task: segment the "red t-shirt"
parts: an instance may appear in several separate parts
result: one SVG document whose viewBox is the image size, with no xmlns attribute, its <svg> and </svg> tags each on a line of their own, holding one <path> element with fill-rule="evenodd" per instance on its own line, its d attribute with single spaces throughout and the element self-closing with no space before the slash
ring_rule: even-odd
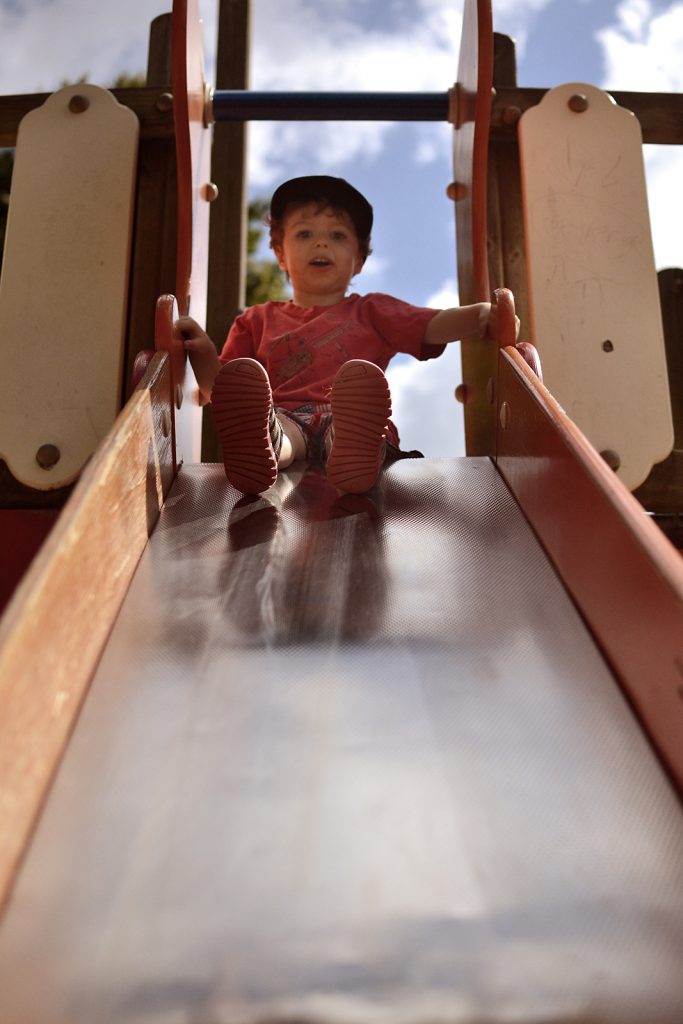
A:
<svg viewBox="0 0 683 1024">
<path fill-rule="evenodd" d="M 350 359 L 358 358 L 370 361 L 385 370 L 391 358 L 398 353 L 407 353 L 421 360 L 439 356 L 446 346 L 424 344 L 425 327 L 439 310 L 414 306 L 387 295 L 375 293 L 362 296 L 352 294 L 333 306 L 300 307 L 290 301 L 259 304 L 249 308 L 234 321 L 220 357 L 222 363 L 244 355 L 256 359 L 267 369 L 275 405 L 287 409 L 295 409 L 301 405 L 328 401 L 330 389 L 340 366 Z"/>
</svg>

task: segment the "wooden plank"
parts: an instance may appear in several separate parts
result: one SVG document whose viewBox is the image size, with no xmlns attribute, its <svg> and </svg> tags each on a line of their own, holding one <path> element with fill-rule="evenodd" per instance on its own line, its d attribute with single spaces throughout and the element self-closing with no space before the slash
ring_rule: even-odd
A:
<svg viewBox="0 0 683 1024">
<path fill-rule="evenodd" d="M 673 94 L 608 90 L 617 104 L 633 112 L 640 123 L 644 143 L 676 145 L 683 144 L 683 94 Z M 512 141 L 516 138 L 516 123 L 522 113 L 540 102 L 548 90 L 543 88 L 520 88 L 516 86 L 497 86 L 491 113 L 491 133 L 493 140 Z"/>
<path fill-rule="evenodd" d="M 571 594 L 680 792 L 683 793 L 683 563 L 679 555 L 513 348 L 501 350 L 498 381 L 497 465 Z"/>
<path fill-rule="evenodd" d="M 492 14 L 490 0 L 467 0 L 464 11 L 457 85 L 457 109 L 455 113 L 454 158 L 458 284 L 461 304 L 489 300 L 487 234 L 487 161 L 493 66 Z M 478 338 L 463 339 L 461 346 L 466 445 L 468 455 L 484 455 L 492 452 L 494 440 L 493 409 L 489 397 L 489 382 L 494 376 L 496 361 L 496 346 L 491 340 L 483 341 Z"/>
<path fill-rule="evenodd" d="M 644 143 L 675 145 L 683 143 L 683 94 L 673 94 L 622 91 L 618 90 L 610 92 L 617 103 L 633 111 L 641 125 Z M 141 138 L 170 138 L 173 134 L 173 118 L 164 95 L 168 90 L 155 87 L 112 89 L 118 101 L 132 109 L 140 121 Z M 513 141 L 516 131 L 514 121 L 509 120 L 509 112 L 515 110 L 521 113 L 539 102 L 547 90 L 543 88 L 528 88 L 504 86 L 496 88 L 491 111 L 491 132 L 494 139 Z M 24 115 L 46 101 L 48 92 L 0 96 L 0 146 L 11 147 L 15 145 L 18 126 Z"/>
<path fill-rule="evenodd" d="M 172 68 L 177 167 L 177 244 L 175 293 L 180 314 L 193 316 L 200 324 L 205 324 L 207 296 L 209 229 L 209 204 L 213 194 L 210 178 L 211 133 L 205 121 L 206 107 L 206 87 L 203 64 L 203 45 L 197 0 L 175 0 L 172 13 Z M 172 364 L 173 383 L 177 413 L 175 421 L 178 461 L 199 462 L 201 458 L 202 413 L 196 381 L 189 360 L 185 358 L 182 376 L 176 373 L 176 366 Z"/>
<path fill-rule="evenodd" d="M 124 387 L 128 393 L 136 357 L 140 351 L 153 349 L 155 332 L 155 309 L 158 296 L 174 292 L 176 275 L 177 212 L 177 180 L 175 142 L 174 136 L 166 138 L 147 138 L 143 134 L 139 149 L 136 203 L 128 324 L 128 338 Z M 160 95 L 171 96 L 171 12 L 153 19 L 150 28 L 147 74 L 147 85 L 166 90 Z M 167 108 L 172 121 L 172 108 L 166 103 Z"/>
<path fill-rule="evenodd" d="M 146 139 L 141 142 L 138 161 L 135 225 L 131 263 L 132 267 L 128 316 L 128 338 L 124 384 L 127 390 L 136 356 L 139 351 L 154 348 L 154 330 L 155 304 L 159 295 L 173 291 L 175 286 L 176 266 L 176 170 L 175 147 L 172 139 Z"/>
<path fill-rule="evenodd" d="M 143 138 L 172 138 L 174 131 L 172 109 L 168 101 L 168 87 L 154 87 L 116 89 L 110 90 L 119 103 L 131 109 L 140 122 L 140 133 Z M 51 93 L 34 93 L 0 97 L 0 147 L 15 147 L 19 124 L 25 115 L 36 108 L 42 106 Z"/>
<path fill-rule="evenodd" d="M 676 516 L 683 512 L 683 269 L 670 268 L 658 272 L 658 280 L 664 330 L 670 399 L 672 408 L 674 432 L 674 446 L 669 456 L 662 462 L 654 466 L 649 477 L 634 493 L 648 511 L 665 516 Z M 681 525 L 675 521 L 671 525 L 677 546 L 681 546 Z M 666 523 L 662 521 L 663 528 L 668 529 Z"/>
<path fill-rule="evenodd" d="M 5 901 L 25 846 L 88 687 L 93 672 L 172 479 L 168 356 L 158 353 L 143 381 L 83 474 L 61 516 L 16 593 L 0 624 L 0 906 Z"/>
<path fill-rule="evenodd" d="M 217 199 L 211 204 L 206 331 L 220 350 L 231 323 L 244 306 L 246 299 L 247 208 L 246 165 L 247 124 L 225 122 L 214 125 L 211 159 L 211 179 L 218 189 Z M 244 89 L 248 88 L 251 26 L 251 0 L 232 0 L 219 6 L 218 43 L 216 65 L 216 89 Z M 211 417 L 204 414 L 202 453 L 202 461 L 221 461 L 221 451 Z"/>
<path fill-rule="evenodd" d="M 530 328 L 524 223 L 518 146 L 516 133 L 509 139 L 502 141 L 489 134 L 488 187 L 489 192 L 488 211 L 489 272 L 492 292 L 501 287 L 508 287 L 514 294 L 516 311 L 520 321 L 520 337 L 527 340 L 531 335 Z M 517 78 L 515 45 L 512 39 L 499 33 L 494 33 L 494 51 L 493 82 L 495 94 L 501 87 L 516 86 Z"/>
</svg>

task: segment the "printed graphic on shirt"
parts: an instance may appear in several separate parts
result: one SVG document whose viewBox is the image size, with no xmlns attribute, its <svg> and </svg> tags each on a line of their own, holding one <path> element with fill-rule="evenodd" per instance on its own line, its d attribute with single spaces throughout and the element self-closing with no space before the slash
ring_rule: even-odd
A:
<svg viewBox="0 0 683 1024">
<path fill-rule="evenodd" d="M 336 361 L 341 365 L 353 357 L 339 339 L 353 327 L 351 319 L 314 339 L 298 333 L 288 333 L 275 340 L 270 348 L 268 361 L 270 370 L 271 381 L 277 386 L 283 384 L 304 373 L 314 363 L 314 354 L 325 350 L 326 359 Z"/>
</svg>

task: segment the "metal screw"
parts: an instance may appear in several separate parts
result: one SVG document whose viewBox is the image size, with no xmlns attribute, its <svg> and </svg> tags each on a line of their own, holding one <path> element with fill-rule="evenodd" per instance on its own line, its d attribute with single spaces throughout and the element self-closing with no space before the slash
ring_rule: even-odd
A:
<svg viewBox="0 0 683 1024">
<path fill-rule="evenodd" d="M 499 415 L 500 424 L 503 430 L 507 429 L 510 421 L 510 412 L 508 403 L 505 401 L 503 401 L 500 408 Z"/>
<path fill-rule="evenodd" d="M 164 437 L 168 438 L 171 432 L 171 418 L 170 413 L 168 409 L 163 409 L 161 417 L 161 430 Z"/>
<path fill-rule="evenodd" d="M 74 94 L 69 101 L 68 105 L 68 109 L 72 112 L 77 114 L 86 111 L 90 105 L 90 100 L 85 96 L 81 94 Z"/>
<path fill-rule="evenodd" d="M 620 468 L 621 462 L 620 455 L 615 450 L 607 449 L 600 452 L 601 456 L 608 466 L 615 472 Z"/>
<path fill-rule="evenodd" d="M 156 108 L 161 112 L 166 112 L 172 109 L 173 105 L 173 95 L 169 92 L 163 92 L 158 97 L 155 104 Z"/>
<path fill-rule="evenodd" d="M 570 97 L 567 104 L 570 110 L 577 113 L 585 112 L 588 108 L 589 104 L 587 96 L 584 94 L 575 94 Z"/>
<path fill-rule="evenodd" d="M 602 343 L 602 347 L 603 351 L 609 353 L 614 351 L 614 345 L 611 340 L 607 339 Z"/>
<path fill-rule="evenodd" d="M 41 468 L 46 471 L 52 469 L 59 461 L 61 457 L 61 453 L 58 447 L 52 444 L 45 444 L 40 446 L 36 453 L 36 461 Z"/>
<path fill-rule="evenodd" d="M 182 407 L 183 401 L 183 390 L 182 385 L 178 384 L 175 389 L 175 398 L 176 408 L 179 409 Z"/>
<path fill-rule="evenodd" d="M 489 404 L 493 404 L 495 399 L 495 384 L 493 378 L 489 378 L 487 382 L 486 389 L 486 394 L 487 400 Z"/>
</svg>

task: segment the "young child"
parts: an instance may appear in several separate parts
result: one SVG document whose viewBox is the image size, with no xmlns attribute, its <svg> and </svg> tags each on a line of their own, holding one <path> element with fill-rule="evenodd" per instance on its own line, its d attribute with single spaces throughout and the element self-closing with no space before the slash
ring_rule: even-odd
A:
<svg viewBox="0 0 683 1024">
<path fill-rule="evenodd" d="M 227 479 L 244 494 L 260 494 L 274 483 L 279 471 L 298 459 L 325 462 L 329 480 L 343 492 L 365 492 L 373 486 L 384 462 L 402 457 L 397 430 L 390 420 L 391 399 L 384 371 L 393 355 L 406 352 L 421 360 L 439 356 L 448 342 L 494 330 L 496 310 L 488 302 L 441 310 L 416 307 L 385 294 L 347 295 L 349 284 L 369 256 L 373 213 L 370 203 L 344 179 L 326 176 L 306 176 L 284 182 L 273 195 L 270 208 L 270 243 L 293 288 L 293 300 L 268 302 L 249 308 L 235 319 L 219 358 L 212 342 L 191 317 L 178 321 L 203 398 L 212 402 L 214 422 L 221 442 Z"/>
</svg>

